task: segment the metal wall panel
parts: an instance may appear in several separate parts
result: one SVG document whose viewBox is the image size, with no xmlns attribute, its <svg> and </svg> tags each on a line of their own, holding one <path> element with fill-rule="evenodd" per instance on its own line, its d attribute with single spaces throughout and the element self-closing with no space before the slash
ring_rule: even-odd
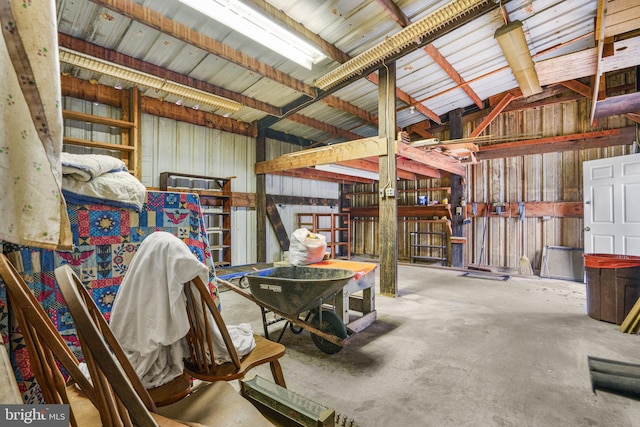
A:
<svg viewBox="0 0 640 427">
<path fill-rule="evenodd" d="M 233 192 L 255 192 L 255 175 L 253 171 L 255 160 L 255 139 L 150 115 L 142 115 L 142 183 L 148 187 L 159 187 L 159 174 L 166 171 L 196 174 L 218 177 L 233 177 L 231 187 Z M 237 265 L 256 262 L 256 220 L 255 209 L 237 207 L 232 209 L 232 262 Z"/>
</svg>

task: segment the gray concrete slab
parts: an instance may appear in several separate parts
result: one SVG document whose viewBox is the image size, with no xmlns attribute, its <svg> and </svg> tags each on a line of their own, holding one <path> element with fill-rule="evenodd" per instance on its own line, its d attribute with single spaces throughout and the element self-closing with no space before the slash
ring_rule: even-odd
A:
<svg viewBox="0 0 640 427">
<path fill-rule="evenodd" d="M 402 265 L 399 269 L 399 298 L 376 295 L 378 319 L 339 353 L 329 356 L 316 348 L 307 331 L 297 336 L 287 330 L 281 342 L 288 347 L 282 365 L 288 388 L 355 420 L 354 425 L 361 427 L 393 426 L 640 426 L 640 402 L 606 393 L 594 394 L 591 389 L 587 364 L 587 354 L 640 364 L 639 336 L 621 333 L 618 326 L 587 317 L 585 285 L 581 283 L 526 277 L 513 277 L 507 281 L 462 277 L 459 271 Z M 261 313 L 255 304 L 232 292 L 222 292 L 223 317 L 229 323 L 249 322 L 257 333 L 262 333 Z M 255 371 L 264 378 L 272 378 L 268 366 Z"/>
</svg>

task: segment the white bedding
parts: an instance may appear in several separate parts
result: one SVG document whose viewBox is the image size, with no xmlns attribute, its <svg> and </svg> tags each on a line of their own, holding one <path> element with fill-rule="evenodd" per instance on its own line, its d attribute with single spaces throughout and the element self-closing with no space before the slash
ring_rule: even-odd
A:
<svg viewBox="0 0 640 427">
<path fill-rule="evenodd" d="M 146 187 L 128 172 L 123 171 L 103 174 L 88 181 L 80 181 L 70 177 L 67 175 L 63 175 L 62 182 L 62 191 L 66 201 L 75 204 L 104 204 L 121 208 L 134 209 L 141 212 L 146 196 Z"/>
<path fill-rule="evenodd" d="M 90 154 L 74 154 L 63 152 L 61 154 L 62 174 L 80 181 L 89 181 L 106 173 L 127 171 L 126 166 L 122 160 L 111 156 Z"/>
</svg>

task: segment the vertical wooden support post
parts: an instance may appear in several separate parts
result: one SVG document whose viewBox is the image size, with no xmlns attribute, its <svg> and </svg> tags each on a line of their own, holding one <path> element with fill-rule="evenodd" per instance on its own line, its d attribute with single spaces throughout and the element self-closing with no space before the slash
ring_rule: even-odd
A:
<svg viewBox="0 0 640 427">
<path fill-rule="evenodd" d="M 452 236 L 463 236 L 463 215 L 456 215 L 456 208 L 461 206 L 461 202 L 464 196 L 464 181 L 465 177 L 451 173 L 450 183 L 451 189 L 451 200 L 450 200 L 452 212 L 451 226 Z M 450 139 L 459 139 L 463 136 L 462 113 L 463 109 L 457 109 L 449 112 Z M 451 243 L 450 265 L 454 267 L 464 267 L 464 249 L 463 244 L 459 243 Z"/>
<path fill-rule="evenodd" d="M 266 196 L 266 174 L 258 174 L 256 177 L 256 218 L 257 228 L 256 233 L 257 257 L 256 262 L 261 263 L 266 262 L 266 257 L 267 249 L 266 245 L 267 231 L 267 219 Z M 256 140 L 256 162 L 266 161 L 266 138 L 264 130 L 259 130 Z"/>
<path fill-rule="evenodd" d="M 129 120 L 133 122 L 134 125 L 130 132 L 131 132 L 130 142 L 134 147 L 134 151 L 132 152 L 131 159 L 135 171 L 134 176 L 140 180 L 142 179 L 142 161 L 141 138 L 141 98 L 139 88 L 135 85 L 131 90 L 131 116 Z"/>
<path fill-rule="evenodd" d="M 383 295 L 397 297 L 398 252 L 397 213 L 397 195 L 395 142 L 396 116 L 395 103 L 396 81 L 396 66 L 394 62 L 379 69 L 379 136 L 386 139 L 387 147 L 387 155 L 379 157 L 379 205 L 380 271 L 380 290 Z"/>
</svg>

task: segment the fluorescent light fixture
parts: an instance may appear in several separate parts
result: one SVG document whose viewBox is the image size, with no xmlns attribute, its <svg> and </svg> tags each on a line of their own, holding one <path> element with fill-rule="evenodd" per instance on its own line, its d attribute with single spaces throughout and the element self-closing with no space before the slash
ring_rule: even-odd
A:
<svg viewBox="0 0 640 427">
<path fill-rule="evenodd" d="M 408 46 L 415 43 L 423 37 L 434 33 L 444 26 L 477 8 L 491 2 L 493 0 L 455 0 L 403 29 L 397 33 L 388 37 L 382 42 L 353 58 L 332 71 L 317 79 L 314 83 L 316 87 L 326 90 L 362 72 L 372 66 L 383 61 Z"/>
<path fill-rule="evenodd" d="M 178 0 L 184 4 L 198 11 L 241 34 L 285 57 L 311 70 L 312 65 L 326 57 L 321 51 L 292 32 L 279 25 L 250 7 L 237 0 Z"/>
<path fill-rule="evenodd" d="M 131 82 L 136 84 L 172 94 L 180 97 L 182 101 L 189 100 L 195 104 L 206 105 L 213 109 L 220 109 L 233 112 L 237 112 L 242 107 L 241 103 L 181 84 L 177 83 L 129 68 L 125 67 L 68 49 L 59 47 L 59 57 L 60 61 L 95 72 L 110 76 L 118 79 Z"/>
<path fill-rule="evenodd" d="M 326 164 L 324 165 L 316 165 L 315 168 L 316 169 L 328 172 L 346 175 L 350 176 L 354 176 L 379 181 L 379 175 L 377 172 L 373 172 L 340 165 L 332 164 Z"/>
<path fill-rule="evenodd" d="M 505 25 L 497 29 L 494 36 L 500 47 L 511 69 L 522 92 L 524 97 L 527 97 L 544 91 L 541 87 L 523 30 L 523 26 L 521 21 L 516 20 Z"/>
</svg>

